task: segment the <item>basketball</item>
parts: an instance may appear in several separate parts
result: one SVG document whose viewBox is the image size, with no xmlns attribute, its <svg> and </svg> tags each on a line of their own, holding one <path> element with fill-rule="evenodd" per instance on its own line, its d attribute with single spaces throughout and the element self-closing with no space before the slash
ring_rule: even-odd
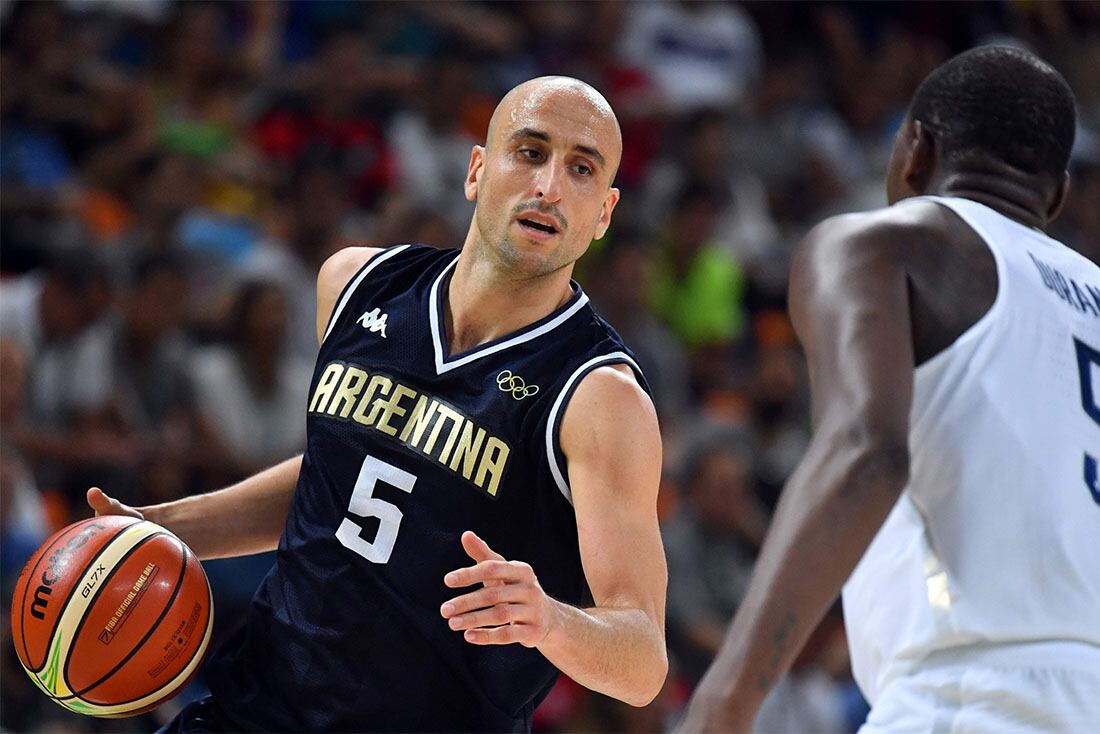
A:
<svg viewBox="0 0 1100 734">
<path fill-rule="evenodd" d="M 125 717 L 149 710 L 178 693 L 198 668 L 208 645 L 212 627 L 212 597 L 202 565 L 192 551 L 172 533 L 153 523 L 123 516 L 101 516 L 73 523 L 46 540 L 23 569 L 15 589 L 11 613 L 13 640 L 20 662 L 35 684 L 56 703 L 80 714 L 102 717 Z"/>
</svg>

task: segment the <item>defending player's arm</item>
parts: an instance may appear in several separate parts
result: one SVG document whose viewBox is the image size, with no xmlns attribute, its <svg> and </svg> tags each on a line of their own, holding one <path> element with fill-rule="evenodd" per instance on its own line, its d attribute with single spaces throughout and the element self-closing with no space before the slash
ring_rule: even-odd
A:
<svg viewBox="0 0 1100 734">
<path fill-rule="evenodd" d="M 914 358 L 911 343 L 907 279 L 899 252 L 905 236 L 900 227 L 869 226 L 866 219 L 858 215 L 828 220 L 810 233 L 797 252 L 791 269 L 790 308 L 792 319 L 809 361 L 813 403 L 814 436 L 807 452 L 787 484 L 747 592 L 714 663 L 698 687 L 681 730 L 685 731 L 748 731 L 765 696 L 790 665 L 836 596 L 898 499 L 908 477 L 908 425 L 913 383 Z"/>
<path fill-rule="evenodd" d="M 505 560 L 472 533 L 465 533 L 462 544 L 477 564 L 448 574 L 444 582 L 454 589 L 485 582 L 485 587 L 448 601 L 441 610 L 454 630 L 464 630 L 465 639 L 474 644 L 521 644 L 539 649 L 556 667 L 582 685 L 634 705 L 646 705 L 661 689 L 668 669 L 664 638 L 664 614 L 667 573 L 655 509 L 663 452 L 653 404 L 634 380 L 615 367 L 596 369 L 580 383 L 563 417 L 560 440 L 567 457 L 582 563 L 595 606 L 584 610 L 556 601 L 543 593 L 533 570 L 527 564 Z"/>
<path fill-rule="evenodd" d="M 120 514 L 143 517 L 173 531 L 202 559 L 222 558 L 265 552 L 276 548 L 286 522 L 301 466 L 302 457 L 298 455 L 224 489 L 167 503 L 136 508 L 127 506 L 94 487 L 87 492 L 87 501 L 97 515 Z M 318 343 L 322 341 L 331 315 L 341 292 L 351 277 L 379 250 L 372 248 L 346 248 L 331 256 L 320 269 L 317 285 L 317 325 Z"/>
</svg>

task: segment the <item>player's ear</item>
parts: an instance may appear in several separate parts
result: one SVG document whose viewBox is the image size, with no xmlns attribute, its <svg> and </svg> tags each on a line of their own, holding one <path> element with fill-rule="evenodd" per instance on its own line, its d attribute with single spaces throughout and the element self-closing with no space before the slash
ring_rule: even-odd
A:
<svg viewBox="0 0 1100 734">
<path fill-rule="evenodd" d="M 478 145 L 472 147 L 471 156 L 467 177 L 464 183 L 465 198 L 470 201 L 477 201 L 479 185 L 484 166 L 485 156 L 485 147 Z"/>
<path fill-rule="evenodd" d="M 616 188 L 610 188 L 608 193 L 603 203 L 600 217 L 597 224 L 594 239 L 601 239 L 605 234 L 610 225 L 611 221 L 612 213 L 620 197 L 620 191 Z"/>
<path fill-rule="evenodd" d="M 936 141 L 930 130 L 921 121 L 917 120 L 910 123 L 909 138 L 906 145 L 906 152 L 902 172 L 902 176 L 908 187 L 917 193 L 922 194 L 926 191 L 934 173 L 938 159 L 939 153 Z"/>
<path fill-rule="evenodd" d="M 1048 223 L 1054 221 L 1062 212 L 1068 199 L 1068 195 L 1070 187 L 1070 174 L 1066 170 L 1055 192 L 1054 198 L 1048 210 L 1046 219 Z"/>
</svg>

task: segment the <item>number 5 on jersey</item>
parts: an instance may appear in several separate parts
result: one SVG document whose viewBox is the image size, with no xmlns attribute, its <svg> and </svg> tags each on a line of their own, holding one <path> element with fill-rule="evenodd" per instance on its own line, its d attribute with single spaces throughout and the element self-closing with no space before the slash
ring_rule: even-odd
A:
<svg viewBox="0 0 1100 734">
<path fill-rule="evenodd" d="M 1082 404 L 1086 413 L 1100 426 L 1100 392 L 1094 391 L 1094 381 L 1092 375 L 1094 367 L 1100 374 L 1100 352 L 1074 338 L 1075 345 L 1081 382 Z M 1084 469 L 1084 478 L 1095 502 L 1100 505 L 1100 475 L 1097 458 L 1090 455 L 1086 449 Z"/>
<path fill-rule="evenodd" d="M 363 517 L 378 517 L 379 525 L 374 541 L 368 541 L 361 537 L 362 527 L 350 518 L 344 517 L 335 535 L 344 546 L 372 562 L 382 564 L 388 563 L 396 540 L 403 514 L 397 506 L 372 495 L 379 480 L 408 493 L 412 492 L 416 479 L 413 475 L 388 463 L 368 455 L 364 460 L 351 496 L 348 510 L 351 514 Z"/>
</svg>

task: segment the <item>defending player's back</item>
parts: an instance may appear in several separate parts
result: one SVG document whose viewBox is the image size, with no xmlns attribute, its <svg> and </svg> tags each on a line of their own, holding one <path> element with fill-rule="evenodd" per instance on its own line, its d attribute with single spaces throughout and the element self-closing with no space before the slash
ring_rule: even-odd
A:
<svg viewBox="0 0 1100 734">
<path fill-rule="evenodd" d="M 898 206 L 927 207 L 932 200 L 951 209 L 986 242 L 996 261 L 997 297 L 990 311 L 951 346 L 916 369 L 910 429 L 911 472 L 908 487 L 844 589 L 844 605 L 856 677 L 872 698 L 892 678 L 906 673 L 933 652 L 961 648 L 971 663 L 981 659 L 983 649 L 1008 644 L 1074 640 L 1100 648 L 1100 566 L 1096 562 L 1100 523 L 1100 487 L 1097 483 L 1096 457 L 1100 455 L 1100 279 L 1100 268 L 1060 243 L 971 200 L 928 197 Z M 1037 645 L 1015 648 L 1016 665 L 1070 664 L 1071 646 L 1045 649 Z"/>
</svg>

